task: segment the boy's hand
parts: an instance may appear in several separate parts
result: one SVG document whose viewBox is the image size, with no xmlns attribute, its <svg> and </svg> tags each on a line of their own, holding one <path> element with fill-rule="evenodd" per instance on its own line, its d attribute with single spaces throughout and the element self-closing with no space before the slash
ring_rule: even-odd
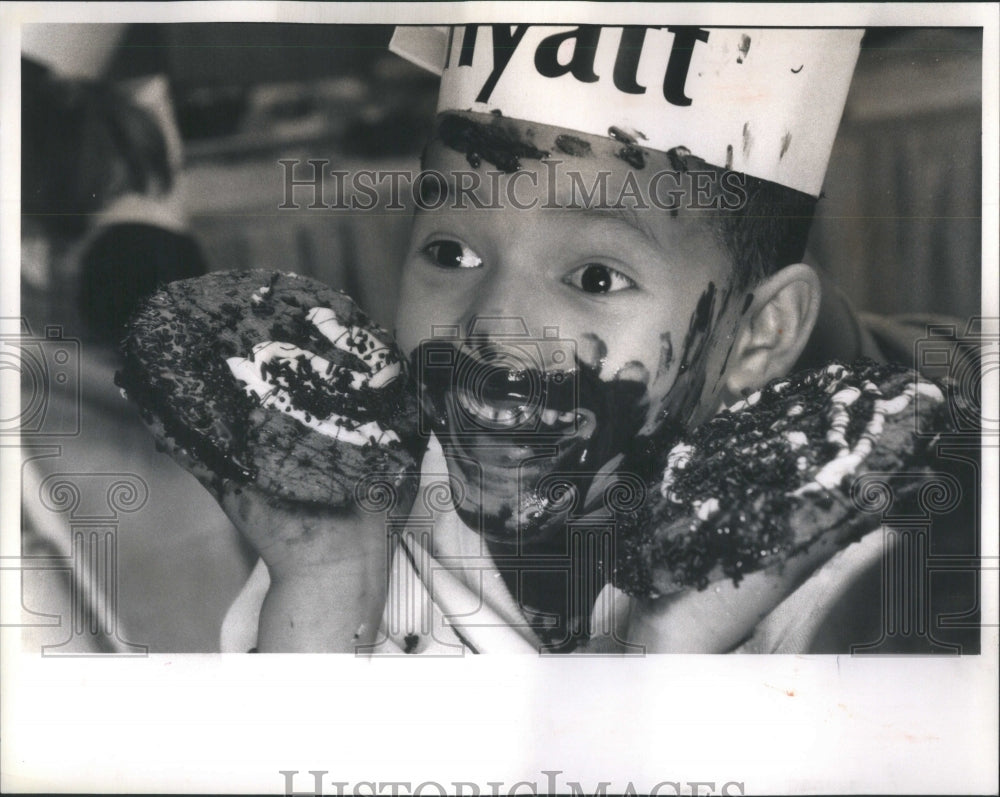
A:
<svg viewBox="0 0 1000 797">
<path fill-rule="evenodd" d="M 401 376 L 402 364 L 389 344 L 384 343 L 364 329 L 343 323 L 331 309 L 319 307 L 308 311 L 307 319 L 335 348 L 358 353 L 359 371 L 338 367 L 309 350 L 284 342 L 258 341 L 250 358 L 232 357 L 227 361 L 231 371 L 262 408 L 251 415 L 250 445 L 267 453 L 254 456 L 261 461 L 281 460 L 283 456 L 295 461 L 302 453 L 283 448 L 292 442 L 268 437 L 268 430 L 275 421 L 292 422 L 298 431 L 315 430 L 306 440 L 313 447 L 335 454 L 333 458 L 345 471 L 336 475 L 347 500 L 333 507 L 319 501 L 294 501 L 254 484 L 240 487 L 226 481 L 215 493 L 222 507 L 266 563 L 273 577 L 322 568 L 368 556 L 373 549 L 384 552 L 384 513 L 372 513 L 361 505 L 359 490 L 367 473 L 362 469 L 368 461 L 354 462 L 358 452 L 386 450 L 400 442 L 396 432 L 373 421 L 362 422 L 347 411 L 316 416 L 316 409 L 298 406 L 308 400 L 317 405 L 325 393 L 347 397 L 339 402 L 346 407 L 364 407 L 361 391 L 367 391 L 369 402 L 379 402 L 378 396 Z M 393 467 L 379 487 L 394 491 L 394 504 L 401 510 L 410 476 L 393 461 L 384 460 Z M 308 478 L 336 477 L 306 469 Z M 278 374 L 269 382 L 262 381 L 261 373 Z M 289 481 L 299 475 L 293 467 L 285 477 Z M 284 473 L 284 463 L 270 470 Z M 379 462 L 377 454 L 369 455 L 373 464 Z M 311 494 L 308 486 L 300 492 Z"/>
<path fill-rule="evenodd" d="M 784 562 L 745 576 L 736 587 L 730 579 L 717 580 L 702 591 L 692 588 L 654 599 L 634 600 L 629 617 L 628 638 L 631 643 L 644 645 L 647 653 L 724 653 L 732 650 L 751 636 L 758 625 L 817 569 L 827 562 L 845 544 L 841 533 L 830 532 L 805 551 L 793 556 Z"/>
<path fill-rule="evenodd" d="M 385 548 L 385 519 L 383 514 L 366 511 L 356 504 L 344 509 L 305 506 L 281 501 L 252 488 L 227 484 L 216 496 L 222 508 L 268 567 L 272 580 L 300 573 L 336 566 L 345 561 L 358 561 L 378 553 L 380 557 Z"/>
<path fill-rule="evenodd" d="M 384 513 L 367 511 L 356 504 L 344 510 L 306 507 L 282 503 L 252 488 L 225 487 L 217 496 L 223 509 L 267 564 L 271 584 L 259 617 L 258 648 L 261 652 L 354 652 L 358 646 L 374 642 L 385 602 L 388 577 L 389 550 Z"/>
<path fill-rule="evenodd" d="M 267 565 L 272 585 L 261 613 L 259 649 L 348 651 L 373 640 L 385 599 L 389 560 L 384 512 L 365 507 L 357 491 L 366 473 L 361 472 L 345 481 L 341 490 L 355 492 L 345 507 L 285 500 L 251 485 L 240 488 L 226 482 L 216 494 L 221 506 Z M 390 350 L 364 330 L 342 324 L 331 310 L 317 307 L 307 317 L 336 346 L 367 355 L 359 358 L 363 371 L 339 370 L 308 350 L 282 343 L 262 342 L 253 349 L 257 356 L 269 351 L 271 369 L 290 375 L 279 379 L 265 394 L 255 381 L 261 367 L 254 359 L 230 358 L 229 363 L 234 375 L 246 383 L 248 393 L 257 394 L 265 413 L 260 416 L 262 426 L 272 422 L 276 410 L 290 412 L 297 422 L 319 431 L 315 444 L 338 451 L 337 462 L 347 464 L 360 448 L 398 444 L 399 438 L 392 429 L 382 429 L 375 423 L 362 423 L 347 415 L 312 416 L 296 407 L 295 376 L 302 371 L 337 376 L 338 390 L 381 392 L 400 376 L 401 365 Z M 408 510 L 410 475 L 396 470 L 379 487 L 392 490 L 396 510 Z M 251 439 L 267 444 L 267 436 L 251 434 Z"/>
</svg>

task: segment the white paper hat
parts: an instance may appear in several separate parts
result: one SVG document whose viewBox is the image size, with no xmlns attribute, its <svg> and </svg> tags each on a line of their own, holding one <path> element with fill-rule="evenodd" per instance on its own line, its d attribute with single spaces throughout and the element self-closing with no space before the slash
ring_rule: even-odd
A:
<svg viewBox="0 0 1000 797">
<path fill-rule="evenodd" d="M 736 28 L 487 25 L 447 28 L 397 27 L 389 49 L 442 77 L 437 111 L 499 112 L 504 116 L 605 136 L 613 126 L 636 138 L 637 145 L 662 152 L 681 146 L 710 164 L 731 169 L 818 196 L 858 55 L 862 29 L 742 29 Z"/>
</svg>

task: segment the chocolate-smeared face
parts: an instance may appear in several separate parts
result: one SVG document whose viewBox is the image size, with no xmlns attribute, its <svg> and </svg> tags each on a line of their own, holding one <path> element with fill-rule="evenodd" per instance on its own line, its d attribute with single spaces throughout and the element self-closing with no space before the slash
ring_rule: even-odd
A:
<svg viewBox="0 0 1000 797">
<path fill-rule="evenodd" d="M 725 310 L 741 303 L 729 301 L 733 266 L 705 210 L 663 210 L 650 203 L 650 177 L 671 167 L 668 155 L 643 151 L 642 166 L 634 153 L 624 158 L 620 134 L 605 139 L 573 133 L 571 147 L 565 130 L 470 114 L 447 122 L 428 147 L 423 167 L 444 176 L 450 186 L 418 212 L 404 273 L 397 329 L 398 342 L 414 361 L 426 423 L 442 444 L 456 491 L 457 508 L 464 521 L 493 540 L 531 542 L 551 536 L 572 512 L 582 512 L 597 473 L 613 469 L 666 428 L 679 428 L 705 412 L 732 329 Z M 580 202 L 596 186 L 608 199 Z M 663 179 L 652 190 L 666 191 Z"/>
</svg>

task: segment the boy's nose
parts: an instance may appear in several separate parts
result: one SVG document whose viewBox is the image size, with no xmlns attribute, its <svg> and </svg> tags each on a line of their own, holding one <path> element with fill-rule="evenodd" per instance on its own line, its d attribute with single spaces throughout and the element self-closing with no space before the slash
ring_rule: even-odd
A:
<svg viewBox="0 0 1000 797">
<path fill-rule="evenodd" d="M 542 298 L 543 290 L 539 280 L 531 278 L 526 269 L 498 268 L 480 284 L 462 318 L 462 327 L 467 337 L 476 339 L 542 336 L 543 327 L 557 322 L 548 318 L 552 313 L 551 304 Z"/>
<path fill-rule="evenodd" d="M 466 322 L 466 337 L 475 340 L 495 338 L 520 337 L 529 337 L 530 331 L 526 320 L 523 316 L 474 314 Z"/>
</svg>

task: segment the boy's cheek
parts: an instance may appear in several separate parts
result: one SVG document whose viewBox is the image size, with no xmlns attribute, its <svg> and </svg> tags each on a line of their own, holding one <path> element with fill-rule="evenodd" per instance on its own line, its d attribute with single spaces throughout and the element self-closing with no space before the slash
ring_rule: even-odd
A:
<svg viewBox="0 0 1000 797">
<path fill-rule="evenodd" d="M 648 359 L 649 385 L 649 408 L 646 424 L 639 433 L 649 436 L 667 423 L 684 428 L 703 421 L 714 413 L 719 404 L 719 396 L 723 391 L 735 344 L 739 317 L 733 313 L 733 296 L 729 285 L 717 290 L 711 283 L 703 290 L 684 327 L 660 330 L 658 337 L 658 352 Z"/>
<path fill-rule="evenodd" d="M 396 318 L 395 331 L 396 340 L 402 351 L 409 356 L 421 342 L 431 336 L 435 326 L 453 323 L 453 312 L 441 291 L 429 290 L 422 280 L 415 276 L 417 270 L 411 263 L 407 263 L 404 267 Z"/>
</svg>

